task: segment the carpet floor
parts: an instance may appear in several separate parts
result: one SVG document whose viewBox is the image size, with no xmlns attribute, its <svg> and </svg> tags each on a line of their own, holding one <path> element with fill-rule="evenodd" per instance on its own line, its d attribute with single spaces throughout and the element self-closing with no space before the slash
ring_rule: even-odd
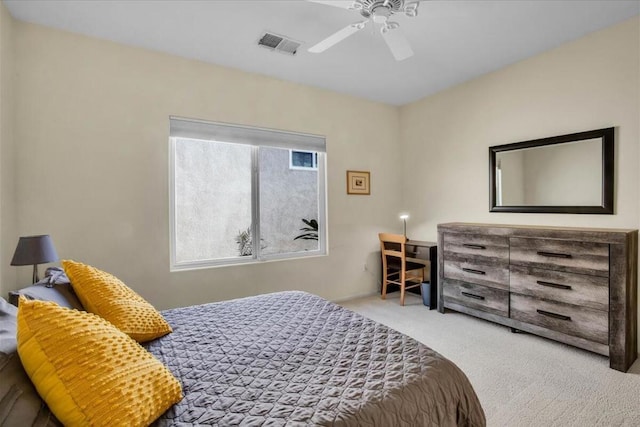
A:
<svg viewBox="0 0 640 427">
<path fill-rule="evenodd" d="M 450 311 L 441 314 L 424 306 L 420 297 L 409 294 L 404 307 L 399 306 L 398 293 L 390 295 L 383 301 L 378 295 L 341 302 L 342 306 L 402 332 L 425 344 L 454 362 L 466 373 L 478 395 L 487 417 L 487 425 L 491 427 L 506 426 L 563 426 L 640 426 L 640 361 L 636 361 L 628 373 L 623 373 L 610 369 L 605 357 L 526 333 L 511 333 L 509 328 L 469 316 Z"/>
</svg>

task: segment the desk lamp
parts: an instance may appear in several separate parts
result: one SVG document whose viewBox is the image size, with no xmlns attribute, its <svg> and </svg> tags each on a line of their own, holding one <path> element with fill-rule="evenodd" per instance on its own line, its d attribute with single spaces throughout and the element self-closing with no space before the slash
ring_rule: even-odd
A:
<svg viewBox="0 0 640 427">
<path fill-rule="evenodd" d="M 49 235 L 37 235 L 33 236 L 20 237 L 12 260 L 10 265 L 14 266 L 33 265 L 33 274 L 32 279 L 34 284 L 39 281 L 37 265 L 44 263 L 54 262 L 59 260 L 52 241 Z"/>
<path fill-rule="evenodd" d="M 410 216 L 406 213 L 401 213 L 403 214 L 400 214 L 399 218 L 403 220 L 403 232 L 405 239 L 406 237 L 406 221 L 409 217 Z"/>
</svg>

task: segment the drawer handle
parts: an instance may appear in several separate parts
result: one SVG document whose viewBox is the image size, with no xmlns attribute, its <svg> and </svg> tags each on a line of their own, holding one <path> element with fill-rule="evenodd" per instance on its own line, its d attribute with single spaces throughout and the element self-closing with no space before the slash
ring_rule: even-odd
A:
<svg viewBox="0 0 640 427">
<path fill-rule="evenodd" d="M 462 270 L 469 273 L 481 275 L 485 275 L 486 273 L 486 272 L 479 270 L 467 268 L 462 268 Z"/>
<path fill-rule="evenodd" d="M 480 300 L 485 300 L 485 297 L 461 291 L 463 292 L 460 293 L 464 296 L 475 299 Z"/>
<path fill-rule="evenodd" d="M 571 321 L 571 317 L 542 310 L 538 309 L 537 308 L 537 313 L 560 320 Z"/>
<path fill-rule="evenodd" d="M 571 290 L 572 288 L 571 286 L 567 285 L 559 284 L 550 282 L 542 281 L 537 281 L 537 284 L 544 286 L 560 289 L 567 290 Z"/>
<path fill-rule="evenodd" d="M 541 256 L 551 257 L 556 258 L 572 258 L 572 255 L 570 254 L 558 253 L 551 252 L 539 251 L 536 253 Z"/>
<path fill-rule="evenodd" d="M 463 247 L 474 249 L 478 249 L 482 250 L 486 249 L 486 246 L 475 244 L 465 244 L 467 243 L 463 244 Z"/>
</svg>

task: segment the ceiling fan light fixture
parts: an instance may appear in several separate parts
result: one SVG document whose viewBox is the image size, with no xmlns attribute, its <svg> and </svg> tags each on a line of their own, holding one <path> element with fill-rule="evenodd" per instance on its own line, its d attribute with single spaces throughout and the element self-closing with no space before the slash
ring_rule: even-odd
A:
<svg viewBox="0 0 640 427">
<path fill-rule="evenodd" d="M 399 25 L 397 22 L 391 21 L 387 21 L 383 27 L 381 28 L 381 32 L 382 34 L 386 34 L 388 31 L 397 29 L 398 27 L 399 29 Z"/>
<path fill-rule="evenodd" d="M 340 2 L 320 0 L 307 0 L 313 2 L 336 6 L 352 9 L 360 8 L 359 12 L 366 20 L 348 25 L 308 49 L 309 52 L 316 53 L 322 52 L 342 41 L 364 28 L 369 21 L 380 25 L 381 35 L 396 61 L 402 61 L 414 55 L 409 42 L 399 28 L 399 23 L 389 20 L 394 13 L 405 13 L 409 16 L 417 15 L 418 1 L 392 0 L 355 0 L 348 2 Z"/>
<path fill-rule="evenodd" d="M 386 6 L 379 6 L 372 10 L 372 19 L 374 23 L 380 24 L 384 24 L 388 19 L 392 12 L 390 8 Z"/>
<path fill-rule="evenodd" d="M 357 30 L 362 30 L 366 25 L 368 21 L 363 21 L 361 22 L 360 22 L 352 24 L 353 27 L 359 29 Z"/>
<path fill-rule="evenodd" d="M 362 10 L 364 6 L 361 0 L 354 0 L 350 8 L 354 10 Z"/>
<path fill-rule="evenodd" d="M 418 14 L 418 9 L 419 3 L 417 2 L 408 2 L 404 7 L 404 11 L 407 16 L 412 17 L 416 17 Z"/>
</svg>

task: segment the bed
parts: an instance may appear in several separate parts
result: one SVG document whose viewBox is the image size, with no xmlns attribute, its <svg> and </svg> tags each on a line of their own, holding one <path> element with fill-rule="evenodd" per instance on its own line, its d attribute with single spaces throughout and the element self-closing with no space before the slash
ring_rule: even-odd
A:
<svg viewBox="0 0 640 427">
<path fill-rule="evenodd" d="M 174 330 L 170 333 L 142 345 L 169 369 L 181 384 L 184 397 L 160 416 L 154 424 L 158 426 L 231 425 L 253 426 L 310 425 L 361 426 L 486 426 L 485 416 L 475 393 L 465 374 L 450 361 L 412 338 L 312 294 L 298 291 L 287 291 L 228 301 L 167 310 L 160 313 Z M 36 392 L 20 363 L 16 351 L 16 309 L 0 299 L 0 401 L 0 425 L 60 425 Z M 68 297 L 73 291 L 67 282 L 48 287 L 35 285 L 13 293 L 32 299 L 54 300 L 59 306 L 83 310 L 77 299 Z"/>
<path fill-rule="evenodd" d="M 424 345 L 403 334 L 309 293 L 290 291 L 228 301 L 167 310 L 161 313 L 173 328 L 173 333 L 145 344 L 146 348 L 169 368 L 182 384 L 185 397 L 166 412 L 154 423 L 158 426 L 223 425 L 264 426 L 299 425 L 374 426 L 485 426 L 485 416 L 475 393 L 465 374 L 450 361 Z"/>
</svg>

